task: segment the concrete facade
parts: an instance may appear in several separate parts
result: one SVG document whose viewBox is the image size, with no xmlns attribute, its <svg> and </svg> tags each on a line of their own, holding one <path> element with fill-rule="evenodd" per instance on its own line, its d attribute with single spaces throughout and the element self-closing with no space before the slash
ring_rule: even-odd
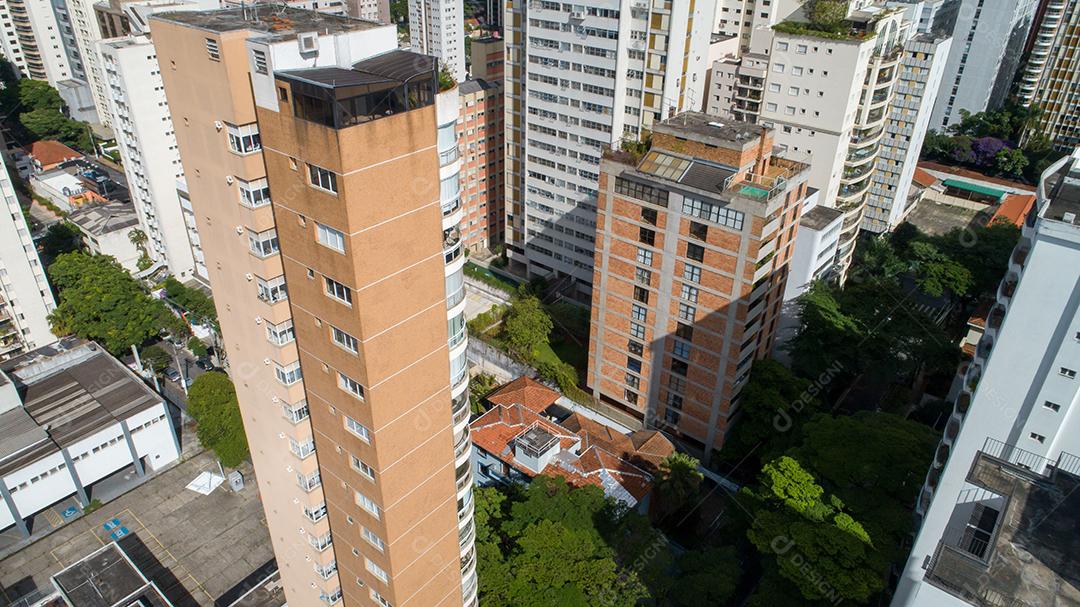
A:
<svg viewBox="0 0 1080 607">
<path fill-rule="evenodd" d="M 915 508 L 921 524 L 892 605 L 897 606 L 995 605 L 1002 595 L 1031 604 L 1052 604 L 1075 587 L 1075 561 L 1060 568 L 1042 547 L 1072 540 L 1075 521 L 1069 532 L 1004 549 L 994 538 L 1006 537 L 1001 530 L 1033 514 L 1009 514 L 1010 502 L 1026 503 L 1016 488 L 978 473 L 980 461 L 988 457 L 1015 468 L 1010 474 L 1048 487 L 1038 476 L 1054 479 L 1080 474 L 1080 442 L 1075 411 L 1080 400 L 1080 276 L 1080 222 L 1080 150 L 1044 171 L 1037 193 L 1037 206 L 1028 215 L 972 362 L 967 365 L 962 389 Z M 1075 516 L 1075 506 L 1064 505 L 1059 494 L 1055 502 L 1036 513 L 1041 525 L 1060 504 L 1063 515 Z M 967 566 L 962 569 L 954 567 L 953 554 L 962 554 Z M 1037 558 L 1016 557 L 1021 551 L 1041 550 Z M 1026 582 L 1008 590 L 1001 589 L 1022 577 Z"/>
<path fill-rule="evenodd" d="M 986 2 L 982 0 L 963 0 L 952 32 L 953 44 L 949 52 L 941 87 L 932 115 L 930 128 L 941 131 L 961 120 L 960 110 L 966 110 L 972 114 L 982 111 L 996 109 L 1002 105 L 1010 93 L 1032 25 L 1039 0 L 1019 0 L 1007 2 Z"/>
<path fill-rule="evenodd" d="M 1038 22 L 1032 32 L 1026 64 L 1018 79 L 1017 96 L 1024 105 L 1036 104 L 1042 111 L 1038 123 L 1027 136 L 1044 135 L 1060 150 L 1068 151 L 1080 144 L 1080 65 L 1076 51 L 1080 45 L 1080 3 L 1075 0 L 1049 0 L 1041 8 Z"/>
<path fill-rule="evenodd" d="M 46 316 L 55 308 L 56 303 L 8 173 L 7 167 L 0 164 L 0 198 L 3 202 L 4 211 L 0 217 L 0 296 L 0 359 L 50 343 L 55 340 Z"/>
<path fill-rule="evenodd" d="M 634 6 L 612 0 L 596 0 L 580 6 L 555 2 L 515 2 L 507 4 L 505 16 L 506 64 L 506 241 L 511 262 L 518 271 L 565 281 L 567 293 L 587 302 L 592 289 L 594 241 L 600 160 L 603 150 L 618 146 L 624 139 L 636 141 L 656 123 L 681 111 L 698 109 L 703 101 L 714 7 L 714 0 L 702 0 L 694 3 L 663 1 Z"/>
<path fill-rule="evenodd" d="M 408 0 L 410 44 L 415 52 L 432 55 L 438 58 L 441 64 L 446 66 L 456 82 L 463 82 L 467 76 L 464 40 L 464 6 L 461 0 Z"/>
</svg>

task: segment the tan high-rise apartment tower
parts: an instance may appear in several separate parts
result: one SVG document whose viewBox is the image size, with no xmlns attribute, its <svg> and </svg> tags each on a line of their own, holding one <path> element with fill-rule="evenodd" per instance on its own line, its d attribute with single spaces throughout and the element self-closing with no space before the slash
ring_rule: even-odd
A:
<svg viewBox="0 0 1080 607">
<path fill-rule="evenodd" d="M 395 27 L 289 8 L 246 8 L 154 16 L 152 29 L 218 311 L 275 552 L 290 605 L 474 606 L 476 585 L 472 514 L 462 247 L 460 241 L 459 158 L 443 149 L 456 145 L 457 89 L 441 92 L 434 58 L 396 50 Z"/>
</svg>

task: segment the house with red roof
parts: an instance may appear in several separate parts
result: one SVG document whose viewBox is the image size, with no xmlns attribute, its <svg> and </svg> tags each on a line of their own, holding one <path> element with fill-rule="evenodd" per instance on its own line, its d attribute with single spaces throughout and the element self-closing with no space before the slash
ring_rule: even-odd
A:
<svg viewBox="0 0 1080 607">
<path fill-rule="evenodd" d="M 83 158 L 83 154 L 58 141 L 52 140 L 42 140 L 33 142 L 27 150 L 27 154 L 31 159 L 34 174 L 38 174 L 49 171 L 70 160 Z"/>
<path fill-rule="evenodd" d="M 636 431 L 626 434 L 604 423 L 599 416 L 570 411 L 556 403 L 562 395 L 530 378 L 518 378 L 493 392 L 487 399 L 494 407 L 469 424 L 473 445 L 474 477 L 480 486 L 529 481 L 537 475 L 559 476 L 575 487 L 594 486 L 601 488 L 606 495 L 644 512 L 647 508 L 655 474 L 661 460 L 675 451 L 671 442 L 657 431 Z"/>
</svg>

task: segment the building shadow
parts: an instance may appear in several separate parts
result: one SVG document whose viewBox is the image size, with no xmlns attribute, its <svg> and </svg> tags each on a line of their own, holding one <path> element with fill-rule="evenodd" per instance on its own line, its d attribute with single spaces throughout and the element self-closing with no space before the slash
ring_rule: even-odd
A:
<svg viewBox="0 0 1080 607">
<path fill-rule="evenodd" d="M 167 597 L 174 607 L 199 607 L 200 604 L 183 585 L 172 570 L 166 567 L 136 533 L 132 533 L 121 539 L 117 543 L 146 578 L 155 583 L 161 592 Z"/>
</svg>

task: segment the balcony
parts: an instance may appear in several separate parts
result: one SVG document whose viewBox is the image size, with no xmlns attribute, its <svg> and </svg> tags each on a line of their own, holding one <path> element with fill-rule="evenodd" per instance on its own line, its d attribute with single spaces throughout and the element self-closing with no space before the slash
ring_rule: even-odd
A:
<svg viewBox="0 0 1080 607">
<path fill-rule="evenodd" d="M 1075 565 L 1074 533 L 1080 522 L 1080 477 L 1080 458 L 1062 451 L 1056 459 L 1047 458 L 988 437 L 971 464 L 966 481 L 982 489 L 975 502 L 958 501 L 948 527 L 925 566 L 927 581 L 970 604 L 984 607 L 1049 605 L 1058 603 L 1062 587 L 1076 587 L 1080 577 Z"/>
<path fill-rule="evenodd" d="M 447 150 L 439 152 L 439 157 L 440 167 L 444 167 L 454 162 L 460 158 L 461 154 L 460 148 L 457 145 Z"/>
</svg>

